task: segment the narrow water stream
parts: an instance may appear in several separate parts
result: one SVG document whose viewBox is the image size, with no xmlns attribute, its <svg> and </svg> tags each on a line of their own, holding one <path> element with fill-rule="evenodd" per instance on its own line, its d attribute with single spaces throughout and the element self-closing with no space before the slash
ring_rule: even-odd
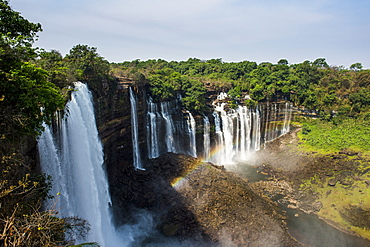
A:
<svg viewBox="0 0 370 247">
<path fill-rule="evenodd" d="M 343 232 L 326 223 L 314 214 L 307 214 L 299 210 L 292 209 L 288 208 L 286 204 L 279 203 L 280 209 L 286 211 L 286 220 L 289 234 L 308 247 L 370 247 L 370 240 L 363 239 Z M 236 173 L 242 177 L 248 179 L 250 183 L 266 180 L 269 177 L 258 172 L 258 168 L 248 165 L 243 164 L 228 170 Z"/>
<path fill-rule="evenodd" d="M 326 223 L 313 214 L 306 214 L 299 210 L 289 209 L 283 205 L 282 207 L 287 213 L 287 222 L 288 232 L 295 238 L 302 243 L 309 247 L 363 247 L 370 246 L 370 241 L 345 233 L 337 229 Z M 298 213 L 298 217 L 294 216 Z"/>
</svg>

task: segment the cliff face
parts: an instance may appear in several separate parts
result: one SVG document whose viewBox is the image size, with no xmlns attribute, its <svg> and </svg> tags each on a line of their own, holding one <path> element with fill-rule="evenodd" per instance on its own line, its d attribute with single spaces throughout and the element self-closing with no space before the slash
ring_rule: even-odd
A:
<svg viewBox="0 0 370 247">
<path fill-rule="evenodd" d="M 138 183 L 141 179 L 137 177 L 137 173 L 134 169 L 133 164 L 133 156 L 131 122 L 131 110 L 129 92 L 129 86 L 134 86 L 138 100 L 138 113 L 139 138 L 140 148 L 145 154 L 146 150 L 145 146 L 144 127 L 146 101 L 144 97 L 146 91 L 145 87 L 137 87 L 130 81 L 113 81 L 104 85 L 103 90 L 98 92 L 92 89 L 94 97 L 97 124 L 104 151 L 104 162 L 105 162 L 112 200 L 112 208 L 117 224 L 121 223 L 126 216 L 121 213 L 130 214 L 125 210 L 130 208 L 132 203 L 137 201 L 136 197 L 140 199 L 141 193 L 136 192 L 134 188 L 140 186 L 134 183 Z"/>
<path fill-rule="evenodd" d="M 293 243 L 285 231 L 274 208 L 252 192 L 247 183 L 241 180 L 235 176 L 209 164 L 203 164 L 193 179 L 195 183 L 188 183 L 184 186 L 176 189 L 171 185 L 175 179 L 184 175 L 190 168 L 199 163 L 198 159 L 185 155 L 165 154 L 156 159 L 142 161 L 148 165 L 145 170 L 134 169 L 133 162 L 133 151 L 131 121 L 131 109 L 129 93 L 129 85 L 134 88 L 137 99 L 138 131 L 139 135 L 138 139 L 142 157 L 148 157 L 148 152 L 146 143 L 147 109 L 146 87 L 127 83 L 112 83 L 104 86 L 104 92 L 95 92 L 96 119 L 105 154 L 105 162 L 112 200 L 112 207 L 116 224 L 120 225 L 129 222 L 136 209 L 146 208 L 155 214 L 158 229 L 167 236 L 185 236 L 198 239 L 202 241 L 222 244 L 226 235 L 234 240 L 233 244 L 245 244 L 251 239 L 255 238 L 257 242 L 269 231 L 276 231 L 276 243 L 280 242 Z M 196 129 L 197 149 L 199 153 L 203 152 L 203 116 L 197 115 L 193 117 L 197 125 Z M 179 108 L 173 116 L 175 125 L 186 121 L 189 114 Z M 246 224 L 262 226 L 269 225 L 274 227 L 260 233 L 258 227 L 245 231 Z M 158 138 L 164 139 L 166 130 L 158 132 Z M 211 139 L 215 139 L 215 129 L 210 131 Z M 218 215 L 218 211 L 223 215 Z M 229 212 L 233 212 L 232 216 Z"/>
</svg>

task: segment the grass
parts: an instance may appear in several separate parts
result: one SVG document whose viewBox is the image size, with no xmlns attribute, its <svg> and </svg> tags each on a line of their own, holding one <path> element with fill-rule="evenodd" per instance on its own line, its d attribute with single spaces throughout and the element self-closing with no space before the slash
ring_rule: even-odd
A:
<svg viewBox="0 0 370 247">
<path fill-rule="evenodd" d="M 370 230 L 365 227 L 356 227 L 343 215 L 350 206 L 354 206 L 366 211 L 370 211 L 370 197 L 369 188 L 365 181 L 370 179 L 370 172 L 363 173 L 370 167 L 369 156 L 370 158 L 370 121 L 361 119 L 346 119 L 336 123 L 318 120 L 319 119 L 309 119 L 298 122 L 302 126 L 302 130 L 298 134 L 300 141 L 299 147 L 303 150 L 320 154 L 335 154 L 343 150 L 346 150 L 353 153 L 360 153 L 363 158 L 359 160 L 357 155 L 345 157 L 349 161 L 357 159 L 358 166 L 356 167 L 357 173 L 353 176 L 349 176 L 345 178 L 346 181 L 350 180 L 351 185 L 344 185 L 339 182 L 334 186 L 327 185 L 329 180 L 337 177 L 342 171 L 333 171 L 333 175 L 323 178 L 317 175 L 301 182 L 300 189 L 309 193 L 317 193 L 318 196 L 317 201 L 322 202 L 323 207 L 317 214 L 322 217 L 336 223 L 340 228 L 354 232 L 363 237 L 370 239 Z M 350 214 L 356 214 L 351 209 Z M 333 168 L 335 162 L 333 159 Z"/>
<path fill-rule="evenodd" d="M 323 207 L 317 214 L 322 217 L 334 222 L 339 225 L 342 229 L 349 230 L 369 239 L 370 239 L 370 230 L 353 226 L 353 225 L 345 220 L 342 214 L 349 205 L 357 206 L 365 210 L 370 210 L 370 195 L 366 183 L 362 180 L 353 180 L 354 183 L 350 186 L 342 185 L 338 183 L 334 186 L 327 185 L 328 180 L 334 177 L 328 177 L 325 181 L 321 181 L 318 177 L 312 177 L 311 179 L 304 181 L 301 185 L 301 189 L 312 191 L 318 193 L 318 201 L 322 202 Z M 368 179 L 366 174 L 364 179 Z"/>
<path fill-rule="evenodd" d="M 324 154 L 327 153 L 334 153 L 346 149 L 352 150 L 358 152 L 362 152 L 366 154 L 370 154 L 370 121 L 366 120 L 351 119 L 347 119 L 338 124 L 331 122 L 322 121 L 315 119 L 309 119 L 301 122 L 302 130 L 297 134 L 301 141 L 301 148 L 309 151 L 313 151 Z"/>
</svg>

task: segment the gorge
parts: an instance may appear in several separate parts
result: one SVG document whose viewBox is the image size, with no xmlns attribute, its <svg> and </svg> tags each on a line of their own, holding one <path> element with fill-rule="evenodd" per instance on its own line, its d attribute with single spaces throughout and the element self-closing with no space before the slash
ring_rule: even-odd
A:
<svg viewBox="0 0 370 247">
<path fill-rule="evenodd" d="M 0 205 L 0 246 L 34 246 L 127 246 L 131 247 L 152 246 L 320 246 L 337 247 L 370 246 L 370 196 L 370 71 L 357 62 L 348 67 L 327 64 L 325 57 L 293 64 L 284 58 L 275 63 L 247 61 L 244 53 L 241 62 L 226 62 L 221 59 L 202 59 L 189 57 L 195 50 L 185 56 L 188 61 L 169 61 L 157 59 L 110 62 L 100 55 L 95 47 L 77 44 L 65 56 L 57 50 L 48 51 L 35 47 L 41 23 L 32 23 L 12 8 L 9 0 L 2 0 L 0 4 L 1 11 L 0 74 L 0 150 L 1 154 Z M 120 33 L 124 38 L 119 41 L 117 51 L 126 49 L 127 33 Z M 341 231 L 333 231 L 332 225 Z"/>
<path fill-rule="evenodd" d="M 279 246 L 301 246 L 286 233 L 282 219 L 275 206 L 255 193 L 246 181 L 225 170 L 222 166 L 229 167 L 248 161 L 249 155 L 262 148 L 266 144 L 289 132 L 293 112 L 292 105 L 288 102 L 278 102 L 261 104 L 254 108 L 241 105 L 234 109 L 228 108 L 226 94 L 222 93 L 213 100 L 212 109 L 207 115 L 193 114 L 182 107 L 179 99 L 172 101 L 155 103 L 146 93 L 144 88 L 134 86 L 123 89 L 118 87 L 113 95 L 107 95 L 95 101 L 98 129 L 94 129 L 95 119 L 92 99 L 85 84 L 77 83 L 71 99 L 67 106 L 65 116 L 61 117 L 54 129 L 47 127 L 39 141 L 39 149 L 41 164 L 45 172 L 52 175 L 54 179 L 53 194 L 58 194 L 57 205 L 62 215 L 77 215 L 86 219 L 90 222 L 92 230 L 87 240 L 106 246 Z M 98 134 L 103 142 L 101 146 Z M 58 164 L 51 168 L 49 164 Z M 203 162 L 196 159 L 201 158 Z"/>
</svg>

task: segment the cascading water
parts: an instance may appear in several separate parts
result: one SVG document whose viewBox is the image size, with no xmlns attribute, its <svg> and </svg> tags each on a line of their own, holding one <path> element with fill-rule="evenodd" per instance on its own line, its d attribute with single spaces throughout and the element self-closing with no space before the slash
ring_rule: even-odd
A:
<svg viewBox="0 0 370 247">
<path fill-rule="evenodd" d="M 196 146 L 196 123 L 194 118 L 190 112 L 186 112 L 189 114 L 189 118 L 187 122 L 188 124 L 188 128 L 190 143 L 189 141 L 190 146 L 189 148 L 190 152 L 189 154 L 194 157 L 197 157 Z"/>
<path fill-rule="evenodd" d="M 165 122 L 166 131 L 165 136 L 165 140 L 167 147 L 167 152 L 176 152 L 174 140 L 174 126 L 172 117 L 170 113 L 170 106 L 169 102 L 161 102 L 161 110 L 162 116 Z"/>
<path fill-rule="evenodd" d="M 212 158 L 211 156 L 211 161 L 216 163 L 217 161 L 217 164 L 222 164 L 226 163 L 225 159 L 224 152 L 223 148 L 225 144 L 224 143 L 224 136 L 222 130 L 221 124 L 221 120 L 218 113 L 217 112 L 213 112 L 212 116 L 213 115 L 215 123 L 216 144 L 216 148 L 220 149 L 220 151 L 216 153 Z"/>
<path fill-rule="evenodd" d="M 252 137 L 252 149 L 255 151 L 259 150 L 261 146 L 261 122 L 260 113 L 257 106 L 256 111 L 252 112 L 252 119 L 253 125 L 252 130 L 253 128 Z"/>
<path fill-rule="evenodd" d="M 197 158 L 196 141 L 195 135 L 196 127 L 196 123 L 194 118 L 190 112 L 182 112 L 181 107 L 179 107 L 180 98 L 173 101 L 154 103 L 150 97 L 147 104 L 148 111 L 147 114 L 147 124 L 146 128 L 147 134 L 147 138 L 148 158 L 155 158 L 162 154 L 167 152 L 180 153 L 185 153 Z"/>
<path fill-rule="evenodd" d="M 61 129 L 55 130 L 62 133 L 53 136 L 51 128 L 47 126 L 39 139 L 38 144 L 41 165 L 44 173 L 53 175 L 53 195 L 60 194 L 57 198 L 55 207 L 60 216 L 76 216 L 85 219 L 89 222 L 91 229 L 91 233 L 87 237 L 87 241 L 93 242 L 97 242 L 103 246 L 127 246 L 126 242 L 119 238 L 112 223 L 110 211 L 110 207 L 111 201 L 108 188 L 108 184 L 103 167 L 103 151 L 96 126 L 91 94 L 88 90 L 86 85 L 79 83 L 74 83 L 77 91 L 73 92 L 71 100 L 67 105 L 67 114 L 61 124 Z M 82 238 L 77 241 L 82 242 Z"/>
<path fill-rule="evenodd" d="M 214 156 L 211 160 L 215 163 L 220 164 L 233 164 L 236 160 L 240 161 L 246 159 L 249 152 L 250 151 L 258 150 L 260 143 L 260 131 L 259 127 L 260 121 L 258 109 L 254 110 L 249 109 L 245 106 L 238 106 L 237 110 L 229 109 L 227 113 L 225 110 L 226 103 L 222 103 L 215 106 L 215 111 L 213 115 L 215 119 L 215 130 L 217 139 L 216 144 L 219 155 Z"/>
<path fill-rule="evenodd" d="M 262 121 L 264 124 L 264 142 L 268 142 L 274 140 L 280 136 L 285 134 L 289 132 L 290 128 L 290 124 L 292 115 L 292 104 L 288 102 L 284 103 L 268 103 L 262 107 L 262 111 L 265 113 L 265 116 L 262 116 Z"/>
<path fill-rule="evenodd" d="M 255 109 L 240 105 L 235 109 L 227 109 L 227 103 L 217 102 L 214 106 L 214 111 L 213 115 L 215 124 L 215 131 L 216 137 L 214 149 L 218 150 L 216 155 L 210 158 L 212 162 L 223 165 L 234 164 L 237 162 L 246 161 L 251 152 L 259 150 L 265 142 L 271 141 L 288 132 L 290 124 L 292 112 L 290 103 L 276 103 L 258 106 Z M 226 93 L 222 93 L 218 96 L 218 100 L 224 101 L 228 97 Z M 204 150 L 204 153 L 209 153 L 211 150 Z"/>
<path fill-rule="evenodd" d="M 152 99 L 150 97 L 147 103 L 148 107 L 147 118 L 148 125 L 147 123 L 147 138 L 148 154 L 148 158 L 152 159 L 157 157 L 160 155 L 159 148 L 158 132 L 157 120 L 159 112 L 157 108 L 157 104 L 153 103 Z"/>
<path fill-rule="evenodd" d="M 141 157 L 139 146 L 138 122 L 137 111 L 137 102 L 136 97 L 131 87 L 129 89 L 130 94 L 131 114 L 131 122 L 132 134 L 133 154 L 133 163 L 135 168 L 143 170 L 142 162 Z"/>
<path fill-rule="evenodd" d="M 259 150 L 265 142 L 271 141 L 288 132 L 292 112 L 290 103 L 282 103 L 262 104 L 253 109 L 246 106 L 240 105 L 235 109 L 230 109 L 226 102 L 228 97 L 227 93 L 220 93 L 214 106 L 214 135 L 211 139 L 211 126 L 208 116 L 203 117 L 203 159 L 222 165 L 235 164 L 235 162 L 246 161 L 250 153 Z M 148 158 L 154 158 L 166 152 L 185 153 L 197 157 L 197 153 L 196 122 L 192 114 L 188 111 L 183 111 L 180 106 L 179 99 L 173 101 L 154 103 L 149 99 L 148 103 L 147 122 L 147 134 Z M 158 137 L 163 135 L 163 139 Z M 210 156 L 211 153 L 215 153 L 214 155 Z"/>
<path fill-rule="evenodd" d="M 282 129 L 282 133 L 281 133 L 282 135 L 288 133 L 290 131 L 290 127 L 291 117 L 292 116 L 291 111 L 292 106 L 291 103 L 286 102 L 285 104 L 284 115 L 284 124 Z"/>
<path fill-rule="evenodd" d="M 237 111 L 239 116 L 240 126 L 240 131 L 239 146 L 239 151 L 238 149 L 239 155 L 239 159 L 244 160 L 245 160 L 247 155 L 250 150 L 251 146 L 251 140 L 250 135 L 252 127 L 251 124 L 251 110 L 249 109 L 245 106 L 238 106 Z"/>
<path fill-rule="evenodd" d="M 204 151 L 203 158 L 205 161 L 208 161 L 210 154 L 210 149 L 211 145 L 210 138 L 210 122 L 208 117 L 206 116 L 204 116 L 203 121 L 204 126 L 203 143 L 203 147 Z"/>
</svg>

